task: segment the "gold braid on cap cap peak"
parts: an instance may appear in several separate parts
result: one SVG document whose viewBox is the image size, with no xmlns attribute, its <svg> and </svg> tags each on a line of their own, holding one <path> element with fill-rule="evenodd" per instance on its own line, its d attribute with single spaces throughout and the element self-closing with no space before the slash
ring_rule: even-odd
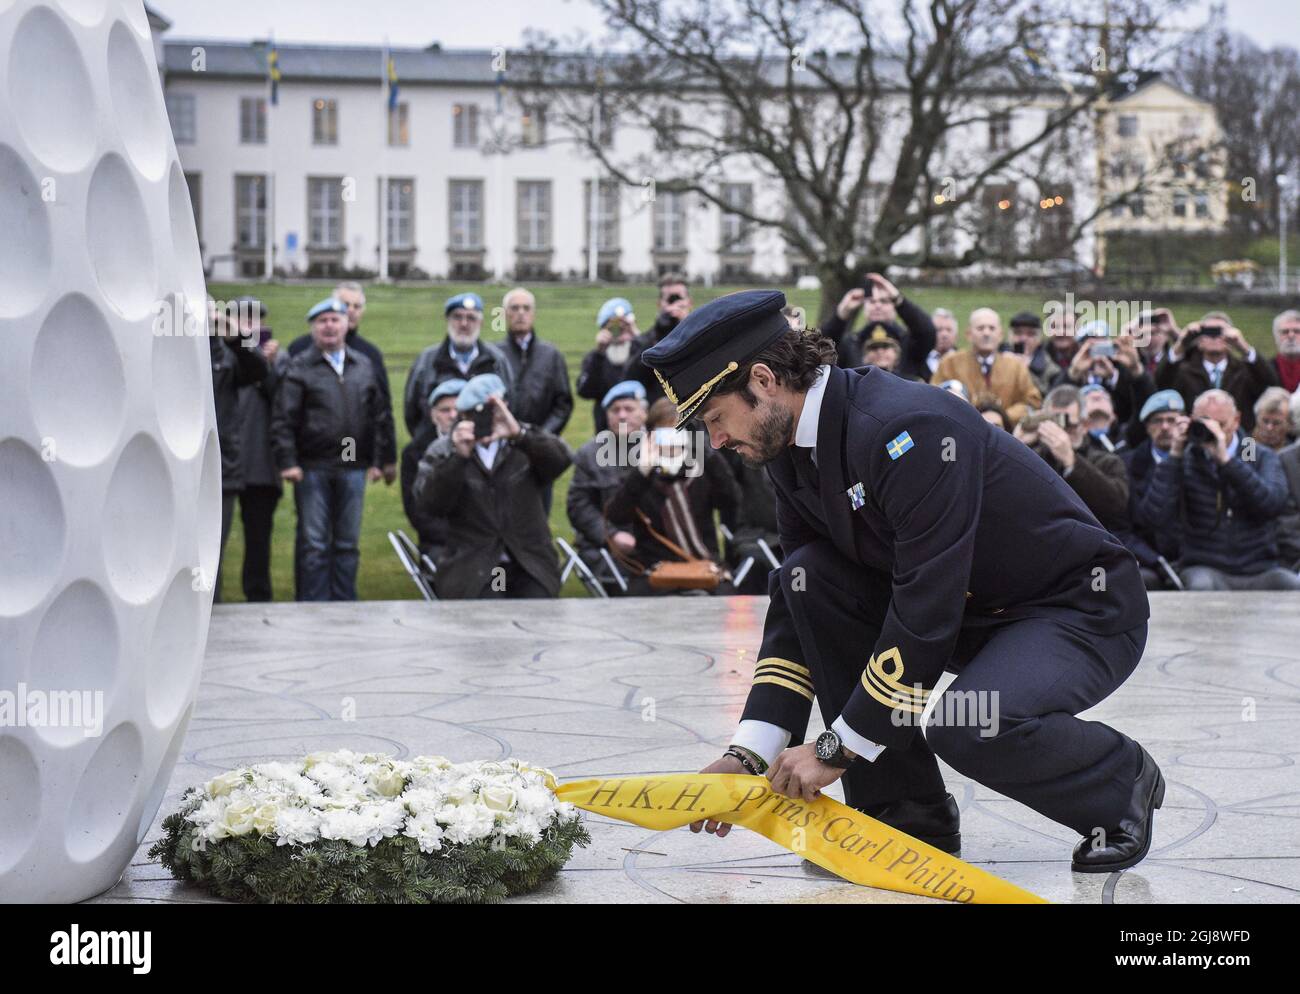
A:
<svg viewBox="0 0 1300 994">
<path fill-rule="evenodd" d="M 729 362 L 724 370 L 703 384 L 688 398 L 684 402 L 680 402 L 670 385 L 658 368 L 654 368 L 654 373 L 663 387 L 667 397 L 678 408 L 679 412 L 690 408 L 694 402 L 702 398 L 719 381 L 739 369 L 739 364 L 734 360 Z"/>
</svg>

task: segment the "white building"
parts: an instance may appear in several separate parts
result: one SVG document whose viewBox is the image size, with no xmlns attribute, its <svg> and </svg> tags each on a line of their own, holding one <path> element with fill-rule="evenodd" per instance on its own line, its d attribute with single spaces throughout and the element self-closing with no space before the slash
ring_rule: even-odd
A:
<svg viewBox="0 0 1300 994">
<path fill-rule="evenodd" d="M 333 275 L 386 268 L 396 277 L 532 279 L 586 277 L 593 160 L 546 123 L 545 108 L 521 106 L 515 93 L 499 85 L 493 51 L 396 48 L 391 52 L 399 84 L 398 106 L 390 110 L 381 48 L 276 44 L 281 78 L 276 106 L 270 106 L 266 44 L 168 40 L 162 47 L 167 106 L 194 204 L 198 231 L 210 279 L 254 278 L 266 274 L 268 236 L 273 241 L 275 269 L 288 274 Z M 701 280 L 741 280 L 757 275 L 781 279 L 797 275 L 806 265 L 773 228 L 752 228 L 700 197 L 606 182 L 602 183 L 598 261 L 602 278 L 644 278 L 675 269 Z M 1037 245 L 1049 256 L 1070 251 L 1061 238 L 1074 216 L 1087 216 L 1097 198 L 1096 154 L 1065 155 L 1055 182 L 1009 177 L 985 186 L 981 205 L 1002 244 Z M 954 153 L 992 153 L 1039 127 L 1039 119 L 1053 110 L 1051 100 L 1025 102 L 1015 113 L 946 137 Z M 784 190 L 739 166 L 728 173 L 721 194 L 780 217 Z M 612 130 L 613 152 L 621 160 L 652 152 L 652 134 L 621 126 Z M 1183 100 L 1179 119 L 1198 114 L 1206 133 L 1215 128 L 1212 108 Z M 960 251 L 962 234 L 936 220 L 927 236 Z M 1198 221 L 1219 225 L 1225 213 L 1216 207 Z M 1142 225 L 1148 226 L 1158 205 L 1149 204 Z M 1060 146 L 1090 146 L 1087 135 Z M 1181 201 L 1172 199 L 1162 209 L 1175 214 Z M 884 182 L 873 185 L 868 200 L 883 193 Z M 379 251 L 387 229 L 387 260 Z M 493 134 L 498 121 L 509 140 Z"/>
</svg>

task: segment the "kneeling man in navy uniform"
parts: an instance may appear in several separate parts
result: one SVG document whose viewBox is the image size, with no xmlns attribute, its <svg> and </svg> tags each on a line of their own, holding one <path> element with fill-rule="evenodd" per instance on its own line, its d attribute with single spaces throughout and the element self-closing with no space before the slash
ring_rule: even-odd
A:
<svg viewBox="0 0 1300 994">
<path fill-rule="evenodd" d="M 971 405 L 948 393 L 877 368 L 837 369 L 834 344 L 818 333 L 790 329 L 779 290 L 731 293 L 697 309 L 643 356 L 678 409 L 679 425 L 698 418 L 715 448 L 731 448 L 752 465 L 765 465 L 775 488 L 784 563 L 769 576 L 770 601 L 752 689 L 730 749 L 703 772 L 766 774 L 783 795 L 810 799 L 842 776 L 847 804 L 950 853 L 960 849 L 959 812 L 941 777 L 936 755 L 965 775 L 1080 833 L 1071 866 L 1082 872 L 1108 872 L 1133 866 L 1149 851 L 1153 813 L 1165 794 L 1161 771 L 1140 744 L 1105 724 L 1075 717 L 1111 694 L 1135 669 L 1145 645 L 1149 605 L 1137 562 L 1051 467 L 1009 433 L 993 428 Z M 828 730 L 811 743 L 802 744 L 815 697 Z M 946 669 L 958 674 L 920 727 L 934 686 Z M 725 836 L 731 826 L 712 821 L 691 826 Z"/>
</svg>

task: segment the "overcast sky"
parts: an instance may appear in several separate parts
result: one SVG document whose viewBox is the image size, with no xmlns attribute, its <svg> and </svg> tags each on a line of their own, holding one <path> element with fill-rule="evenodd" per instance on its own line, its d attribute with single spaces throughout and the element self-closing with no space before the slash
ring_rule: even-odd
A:
<svg viewBox="0 0 1300 994">
<path fill-rule="evenodd" d="M 286 42 L 311 41 L 341 43 L 381 44 L 387 36 L 394 45 L 426 45 L 436 40 L 448 47 L 518 46 L 526 29 L 533 28 L 564 36 L 578 29 L 596 37 L 602 33 L 602 23 L 587 0 L 339 0 L 147 0 L 153 7 L 173 22 L 170 36 L 238 39 L 263 38 L 273 30 L 277 39 Z M 1300 3 L 1295 0 L 1226 0 L 1229 25 L 1266 47 L 1281 43 L 1300 48 Z M 1179 18 L 1180 25 L 1202 22 L 1207 4 L 1198 2 L 1197 12 Z"/>
</svg>

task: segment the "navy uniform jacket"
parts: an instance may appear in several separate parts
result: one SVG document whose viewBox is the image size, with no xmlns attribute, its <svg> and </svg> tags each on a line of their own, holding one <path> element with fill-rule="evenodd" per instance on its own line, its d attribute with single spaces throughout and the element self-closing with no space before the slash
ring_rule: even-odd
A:
<svg viewBox="0 0 1300 994">
<path fill-rule="evenodd" d="M 855 648 L 866 667 L 841 715 L 853 731 L 886 747 L 905 747 L 919 724 L 896 721 L 895 707 L 920 714 L 929 691 L 945 670 L 962 627 L 995 625 L 1026 618 L 1050 618 L 1088 635 L 1113 635 L 1132 629 L 1150 616 L 1147 597 L 1134 557 L 1095 518 L 1076 493 L 1046 462 L 1010 434 L 987 423 L 972 405 L 953 395 L 870 367 L 852 369 L 830 368 L 816 435 L 819 491 L 803 484 L 789 450 L 767 465 L 776 492 L 780 539 L 787 560 L 801 545 L 828 538 L 842 555 L 892 577 L 892 596 L 877 645 Z M 812 701 L 811 681 L 777 570 L 769 578 L 770 603 L 755 678 L 742 718 L 769 722 L 792 732 L 792 742 L 803 741 Z M 860 481 L 864 503 L 854 511 L 847 490 Z"/>
</svg>

